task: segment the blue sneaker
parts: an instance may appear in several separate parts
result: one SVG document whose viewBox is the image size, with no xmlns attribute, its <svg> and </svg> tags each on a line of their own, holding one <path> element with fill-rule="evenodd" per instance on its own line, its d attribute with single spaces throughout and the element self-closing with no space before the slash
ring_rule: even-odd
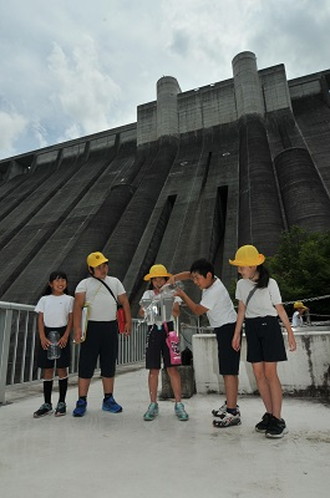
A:
<svg viewBox="0 0 330 498">
<path fill-rule="evenodd" d="M 122 412 L 123 408 L 117 403 L 113 397 L 114 396 L 110 396 L 110 397 L 104 399 L 103 402 L 102 406 L 102 410 L 114 413 L 117 413 Z"/>
<path fill-rule="evenodd" d="M 159 412 L 158 403 L 153 402 L 151 403 L 150 403 L 146 412 L 143 417 L 145 421 L 152 421 L 157 416 Z"/>
<path fill-rule="evenodd" d="M 78 399 L 77 404 L 76 402 L 76 407 L 73 412 L 73 416 L 76 417 L 83 417 L 85 414 L 87 407 L 87 401 L 86 401 L 82 399 Z"/>
<path fill-rule="evenodd" d="M 183 403 L 179 402 L 176 402 L 175 405 L 175 413 L 179 420 L 182 421 L 187 421 L 189 418 L 189 416 L 185 410 Z"/>
</svg>

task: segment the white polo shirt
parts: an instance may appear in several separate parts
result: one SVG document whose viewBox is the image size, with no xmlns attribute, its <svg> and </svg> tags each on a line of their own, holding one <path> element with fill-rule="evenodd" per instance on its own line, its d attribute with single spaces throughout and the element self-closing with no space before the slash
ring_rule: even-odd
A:
<svg viewBox="0 0 330 498">
<path fill-rule="evenodd" d="M 66 294 L 58 296 L 51 294 L 50 295 L 42 296 L 35 307 L 35 312 L 39 313 L 43 313 L 44 323 L 45 326 L 50 328 L 53 327 L 63 327 L 67 325 L 68 321 L 68 316 L 71 312 L 72 314 L 74 298 Z"/>
<path fill-rule="evenodd" d="M 199 304 L 208 309 L 206 313 L 210 324 L 212 327 L 217 328 L 229 323 L 235 323 L 237 318 L 233 303 L 227 290 L 219 278 L 215 276 L 215 282 L 208 288 L 202 290 L 202 298 Z"/>
<path fill-rule="evenodd" d="M 98 280 L 92 277 L 89 277 L 79 282 L 75 290 L 75 294 L 80 293 L 86 293 L 85 302 L 89 304 L 89 320 L 94 321 L 112 321 L 116 320 L 117 304 L 107 288 Z M 106 276 L 104 280 L 106 284 L 110 287 L 117 300 L 119 295 L 125 294 L 125 290 L 122 283 L 115 277 Z"/>
<path fill-rule="evenodd" d="M 274 279 L 270 278 L 269 280 L 268 287 L 257 289 L 252 296 L 246 309 L 245 316 L 247 318 L 252 318 L 268 316 L 278 316 L 278 314 L 275 305 L 282 303 L 282 300 L 278 285 Z M 245 303 L 249 293 L 253 289 L 256 284 L 249 279 L 242 279 L 237 282 L 235 298 Z"/>
</svg>

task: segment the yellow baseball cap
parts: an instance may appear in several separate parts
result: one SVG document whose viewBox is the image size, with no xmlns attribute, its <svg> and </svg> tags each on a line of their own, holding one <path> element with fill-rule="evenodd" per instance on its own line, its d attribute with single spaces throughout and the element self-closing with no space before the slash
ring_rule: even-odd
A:
<svg viewBox="0 0 330 498">
<path fill-rule="evenodd" d="M 300 301 L 296 301 L 293 306 L 295 310 L 296 309 L 305 309 L 303 310 L 309 309 Z"/>
<path fill-rule="evenodd" d="M 87 257 L 87 266 L 90 267 L 94 268 L 100 265 L 109 261 L 101 252 L 92 252 L 94 253 L 90 253 Z"/>
<path fill-rule="evenodd" d="M 168 272 L 165 266 L 161 264 L 154 264 L 150 269 L 148 274 L 144 276 L 144 280 L 146 281 L 150 281 L 152 278 L 163 277 L 170 277 L 173 275 L 169 273 Z"/>
<path fill-rule="evenodd" d="M 257 266 L 262 264 L 266 259 L 264 255 L 259 253 L 255 246 L 251 245 L 244 245 L 239 248 L 236 252 L 234 261 L 229 259 L 229 264 L 236 266 Z"/>
</svg>

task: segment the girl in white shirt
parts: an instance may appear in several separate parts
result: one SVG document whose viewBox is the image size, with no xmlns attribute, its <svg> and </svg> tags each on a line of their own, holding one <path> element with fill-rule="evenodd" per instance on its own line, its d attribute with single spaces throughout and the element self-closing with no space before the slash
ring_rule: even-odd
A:
<svg viewBox="0 0 330 498">
<path fill-rule="evenodd" d="M 65 401 L 68 383 L 68 368 L 70 364 L 70 334 L 72 327 L 72 314 L 74 298 L 67 294 L 67 277 L 65 273 L 60 271 L 56 271 L 51 273 L 45 293 L 39 300 L 34 310 L 38 313 L 38 329 L 40 341 L 40 345 L 38 355 L 38 367 L 43 370 L 43 382 L 44 404 L 33 414 L 34 418 L 39 418 L 52 413 L 53 411 L 51 399 L 52 393 L 55 362 L 56 361 L 56 369 L 59 380 L 59 399 L 55 411 L 55 416 L 62 416 L 66 414 L 66 405 Z M 61 351 L 60 357 L 55 360 L 48 358 L 47 352 L 51 344 L 49 337 L 50 331 L 56 331 L 59 335 L 58 345 Z"/>
<path fill-rule="evenodd" d="M 287 331 L 290 351 L 296 350 L 296 344 L 289 320 L 282 303 L 280 292 L 276 281 L 270 277 L 268 271 L 263 265 L 265 258 L 253 245 L 244 245 L 236 251 L 235 260 L 229 260 L 230 264 L 238 267 L 238 272 L 243 278 L 237 282 L 236 291 L 236 298 L 239 302 L 238 309 L 238 315 L 232 345 L 237 352 L 240 348 L 242 324 L 245 320 L 245 330 L 247 345 L 247 361 L 251 362 L 259 391 L 266 409 L 261 421 L 255 426 L 256 431 L 265 433 L 266 437 L 273 438 L 281 438 L 287 431 L 285 422 L 281 417 L 282 395 L 282 388 L 277 373 L 277 362 L 287 360 L 282 333 L 278 318 L 279 316 Z"/>
</svg>

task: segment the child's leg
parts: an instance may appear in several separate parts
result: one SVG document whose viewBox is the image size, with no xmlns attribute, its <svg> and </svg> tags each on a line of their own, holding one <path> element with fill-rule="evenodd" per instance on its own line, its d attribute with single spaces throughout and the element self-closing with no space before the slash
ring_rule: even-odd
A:
<svg viewBox="0 0 330 498">
<path fill-rule="evenodd" d="M 177 368 L 172 366 L 173 367 L 169 367 L 166 369 L 169 376 L 172 389 L 174 394 L 175 399 L 176 403 L 181 401 L 181 378 Z"/>
<path fill-rule="evenodd" d="M 268 384 L 271 399 L 272 411 L 273 416 L 279 419 L 281 418 L 282 398 L 282 388 L 277 372 L 277 362 L 265 362 L 264 365 L 265 376 Z"/>
<path fill-rule="evenodd" d="M 237 405 L 238 391 L 238 376 L 236 375 L 223 375 L 226 397 L 227 404 L 227 408 L 236 410 Z"/>
<path fill-rule="evenodd" d="M 265 362 L 259 362 L 257 363 L 252 363 L 253 370 L 257 384 L 259 392 L 265 406 L 266 412 L 271 413 L 272 415 L 273 411 L 272 398 L 269 384 L 265 374 Z"/>
<path fill-rule="evenodd" d="M 45 368 L 43 371 L 43 387 L 44 399 L 45 403 L 51 404 L 51 399 L 53 383 L 53 375 L 54 373 L 53 368 Z"/>
<path fill-rule="evenodd" d="M 59 380 L 58 379 L 59 388 L 59 402 L 65 402 L 68 384 L 68 373 L 67 368 L 59 368 L 57 369 L 57 373 Z"/>
<path fill-rule="evenodd" d="M 157 402 L 158 382 L 159 374 L 160 369 L 150 369 L 149 371 L 148 380 L 148 384 L 149 390 L 150 400 L 153 404 Z"/>
</svg>

